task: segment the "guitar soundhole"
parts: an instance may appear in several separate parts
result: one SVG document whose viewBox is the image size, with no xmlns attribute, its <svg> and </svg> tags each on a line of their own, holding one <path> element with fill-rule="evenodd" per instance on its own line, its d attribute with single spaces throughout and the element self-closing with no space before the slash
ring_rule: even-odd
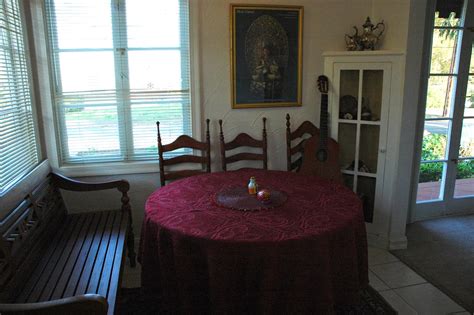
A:
<svg viewBox="0 0 474 315">
<path fill-rule="evenodd" d="M 323 149 L 319 149 L 321 150 L 318 150 L 317 155 L 317 159 L 320 161 L 326 161 L 327 159 L 327 151 Z"/>
</svg>

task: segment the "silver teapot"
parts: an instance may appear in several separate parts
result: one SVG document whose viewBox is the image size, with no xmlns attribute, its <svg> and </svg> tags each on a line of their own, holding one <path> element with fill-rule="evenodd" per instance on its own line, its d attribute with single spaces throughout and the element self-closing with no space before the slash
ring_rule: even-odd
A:
<svg viewBox="0 0 474 315">
<path fill-rule="evenodd" d="M 366 22 L 362 25 L 363 29 L 363 34 L 359 35 L 358 27 L 354 26 L 355 31 L 354 35 L 345 34 L 346 46 L 348 50 L 354 51 L 371 50 L 375 50 L 376 46 L 378 42 L 385 30 L 385 26 L 383 21 L 378 23 L 374 26 L 371 22 L 370 17 L 367 17 Z"/>
</svg>

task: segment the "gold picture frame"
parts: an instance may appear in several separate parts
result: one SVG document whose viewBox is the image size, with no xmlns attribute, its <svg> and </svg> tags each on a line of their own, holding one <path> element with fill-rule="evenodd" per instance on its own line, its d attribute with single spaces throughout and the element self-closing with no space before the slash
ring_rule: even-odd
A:
<svg viewBox="0 0 474 315">
<path fill-rule="evenodd" d="M 231 86 L 232 108 L 250 108 L 296 106 L 302 106 L 302 49 L 303 27 L 303 6 L 230 4 L 230 26 L 231 42 L 230 46 L 231 64 Z"/>
</svg>

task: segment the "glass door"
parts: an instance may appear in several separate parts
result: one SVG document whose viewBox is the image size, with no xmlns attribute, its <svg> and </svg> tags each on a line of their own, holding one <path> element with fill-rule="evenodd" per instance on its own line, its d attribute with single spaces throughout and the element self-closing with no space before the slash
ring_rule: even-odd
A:
<svg viewBox="0 0 474 315">
<path fill-rule="evenodd" d="M 465 26 L 469 25 L 469 19 L 474 20 L 472 12 L 473 1 L 459 2 L 459 6 L 447 6 L 447 0 L 438 0 L 435 11 L 429 74 L 426 92 L 426 105 L 419 174 L 416 196 L 417 205 L 414 214 L 413 221 L 439 216 L 466 212 L 473 209 L 474 195 L 474 59 L 472 55 L 473 38 L 471 28 Z"/>
</svg>

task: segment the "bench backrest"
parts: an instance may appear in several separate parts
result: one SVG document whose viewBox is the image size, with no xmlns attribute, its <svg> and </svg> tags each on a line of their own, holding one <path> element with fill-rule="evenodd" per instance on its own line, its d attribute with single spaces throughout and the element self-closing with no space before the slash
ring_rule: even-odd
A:
<svg viewBox="0 0 474 315">
<path fill-rule="evenodd" d="M 8 301 L 12 298 L 11 294 L 19 290 L 15 290 L 29 277 L 35 263 L 41 256 L 42 250 L 50 238 L 58 229 L 66 214 L 66 209 L 60 193 L 58 189 L 53 183 L 51 176 L 48 175 L 41 180 L 39 185 L 33 188 L 16 207 L 13 208 L 0 222 L 0 301 Z"/>
</svg>

